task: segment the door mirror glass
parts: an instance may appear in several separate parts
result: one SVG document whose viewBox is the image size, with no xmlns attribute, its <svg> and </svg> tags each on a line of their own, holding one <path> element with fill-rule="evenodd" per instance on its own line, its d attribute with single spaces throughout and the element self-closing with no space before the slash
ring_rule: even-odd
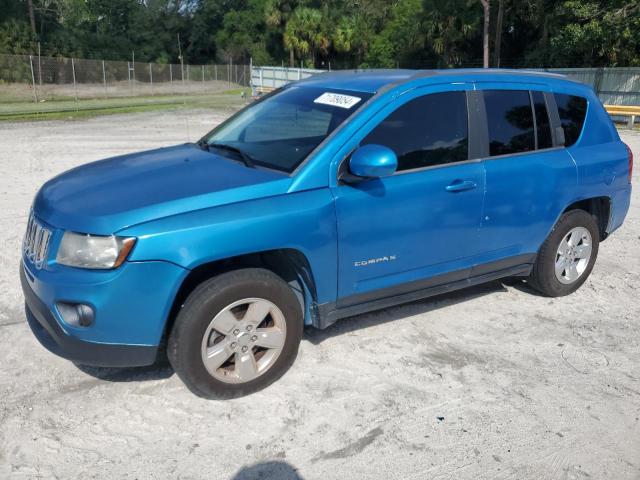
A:
<svg viewBox="0 0 640 480">
<path fill-rule="evenodd" d="M 349 162 L 349 167 L 350 173 L 358 177 L 373 178 L 380 178 L 390 176 L 394 174 L 397 168 L 398 163 L 396 154 L 390 148 L 380 145 L 374 144 L 371 144 L 358 148 L 352 155 Z"/>
</svg>

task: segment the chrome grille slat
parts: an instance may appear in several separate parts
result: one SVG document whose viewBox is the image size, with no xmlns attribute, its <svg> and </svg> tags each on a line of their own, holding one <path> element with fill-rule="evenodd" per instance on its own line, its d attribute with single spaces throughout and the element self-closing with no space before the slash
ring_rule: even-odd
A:
<svg viewBox="0 0 640 480">
<path fill-rule="evenodd" d="M 23 244 L 23 254 L 26 259 L 35 265 L 36 269 L 41 269 L 46 261 L 49 243 L 51 236 L 51 231 L 38 222 L 31 212 L 28 222 Z"/>
</svg>

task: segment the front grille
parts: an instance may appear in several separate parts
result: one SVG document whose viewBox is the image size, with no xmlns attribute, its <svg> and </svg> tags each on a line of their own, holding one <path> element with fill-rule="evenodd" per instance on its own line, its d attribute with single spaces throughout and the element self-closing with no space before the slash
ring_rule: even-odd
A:
<svg viewBox="0 0 640 480">
<path fill-rule="evenodd" d="M 34 264 L 37 269 L 41 269 L 46 261 L 49 243 L 51 236 L 51 231 L 39 223 L 31 212 L 29 219 L 23 243 L 23 254 L 30 262 Z"/>
</svg>

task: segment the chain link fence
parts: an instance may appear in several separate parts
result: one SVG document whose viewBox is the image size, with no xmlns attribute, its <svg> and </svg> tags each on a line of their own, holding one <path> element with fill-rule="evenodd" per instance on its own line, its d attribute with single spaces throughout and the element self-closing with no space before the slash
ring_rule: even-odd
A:
<svg viewBox="0 0 640 480">
<path fill-rule="evenodd" d="M 250 86 L 250 67 L 246 65 L 222 64 L 211 65 L 169 64 L 81 59 L 32 55 L 0 55 L 0 114 L 18 112 L 56 111 L 56 105 L 66 109 L 65 102 L 72 102 L 71 108 L 77 110 L 89 105 L 95 106 L 97 100 L 118 100 L 117 105 L 125 105 L 128 101 L 134 104 L 141 101 L 152 103 L 166 101 L 172 96 L 194 96 L 220 93 L 226 90 Z M 106 106 L 110 102 L 101 102 Z"/>
</svg>

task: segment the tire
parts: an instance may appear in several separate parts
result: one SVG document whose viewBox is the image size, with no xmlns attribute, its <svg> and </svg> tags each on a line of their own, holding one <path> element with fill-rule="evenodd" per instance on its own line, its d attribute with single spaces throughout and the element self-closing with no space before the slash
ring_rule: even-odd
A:
<svg viewBox="0 0 640 480">
<path fill-rule="evenodd" d="M 167 343 L 167 355 L 174 370 L 187 387 L 198 396 L 209 399 L 229 398 L 243 396 L 263 389 L 281 377 L 294 362 L 302 336 L 303 328 L 302 308 L 291 287 L 278 276 L 266 269 L 248 268 L 221 274 L 200 284 L 188 297 L 178 314 Z M 216 366 L 228 354 L 227 360 Z"/>
<path fill-rule="evenodd" d="M 556 297 L 568 295 L 574 292 L 585 282 L 592 270 L 596 260 L 599 248 L 599 229 L 593 217 L 584 210 L 571 210 L 561 216 L 554 228 L 540 249 L 529 280 L 529 284 L 538 291 L 549 297 Z M 589 246 L 590 248 L 588 258 L 585 257 Z M 573 247 L 572 253 L 565 254 Z M 557 266 L 559 274 L 555 271 Z"/>
</svg>

